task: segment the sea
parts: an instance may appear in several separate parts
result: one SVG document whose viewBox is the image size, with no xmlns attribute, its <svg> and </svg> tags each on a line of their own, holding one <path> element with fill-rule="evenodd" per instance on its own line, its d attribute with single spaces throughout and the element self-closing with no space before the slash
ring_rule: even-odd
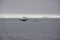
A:
<svg viewBox="0 0 60 40">
<path fill-rule="evenodd" d="M 26 19 L 21 20 L 20 18 L 0 18 L 0 40 L 60 40 L 60 18 L 27 18 L 27 20 L 26 21 L 22 21 Z"/>
</svg>

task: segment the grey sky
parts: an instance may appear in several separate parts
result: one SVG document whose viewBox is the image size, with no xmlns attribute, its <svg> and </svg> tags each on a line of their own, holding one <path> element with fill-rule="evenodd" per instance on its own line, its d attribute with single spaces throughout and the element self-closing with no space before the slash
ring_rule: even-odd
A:
<svg viewBox="0 0 60 40">
<path fill-rule="evenodd" d="M 15 14 L 19 13 L 22 14 L 20 13 L 29 14 L 60 14 L 60 6 L 59 8 L 60 4 L 59 6 L 60 2 L 59 4 L 60 1 L 58 0 L 0 0 L 0 14 L 2 14 L 9 13 L 7 14 L 11 13 L 12 14 L 17 13 Z"/>
</svg>

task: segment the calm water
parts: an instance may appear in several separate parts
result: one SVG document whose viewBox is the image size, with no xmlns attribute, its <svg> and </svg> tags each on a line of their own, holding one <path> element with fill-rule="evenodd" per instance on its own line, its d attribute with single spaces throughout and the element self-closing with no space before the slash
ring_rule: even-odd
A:
<svg viewBox="0 0 60 40">
<path fill-rule="evenodd" d="M 28 19 L 28 20 L 24 22 L 23 21 L 19 21 L 21 20 L 17 18 L 5 19 L 7 18 L 3 19 L 1 17 L 0 22 L 0 40 L 60 40 L 60 19 L 58 18 L 46 18 L 38 19 L 34 19 L 32 18 L 33 19 Z"/>
</svg>

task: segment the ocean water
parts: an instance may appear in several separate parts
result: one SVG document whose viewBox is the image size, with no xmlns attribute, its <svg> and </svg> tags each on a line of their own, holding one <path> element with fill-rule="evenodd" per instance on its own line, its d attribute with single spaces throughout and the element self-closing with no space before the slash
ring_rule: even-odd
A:
<svg viewBox="0 0 60 40">
<path fill-rule="evenodd" d="M 26 21 L 22 21 L 18 18 L 0 18 L 0 40 L 60 40 L 60 18 L 31 18 Z"/>
</svg>

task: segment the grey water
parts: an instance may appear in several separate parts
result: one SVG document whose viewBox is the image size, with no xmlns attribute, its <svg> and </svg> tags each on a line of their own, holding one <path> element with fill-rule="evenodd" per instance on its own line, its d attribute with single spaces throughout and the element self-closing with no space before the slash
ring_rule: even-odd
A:
<svg viewBox="0 0 60 40">
<path fill-rule="evenodd" d="M 26 21 L 22 21 L 18 18 L 0 18 L 0 40 L 60 40 L 60 18 L 30 18 L 27 20 Z"/>
</svg>

